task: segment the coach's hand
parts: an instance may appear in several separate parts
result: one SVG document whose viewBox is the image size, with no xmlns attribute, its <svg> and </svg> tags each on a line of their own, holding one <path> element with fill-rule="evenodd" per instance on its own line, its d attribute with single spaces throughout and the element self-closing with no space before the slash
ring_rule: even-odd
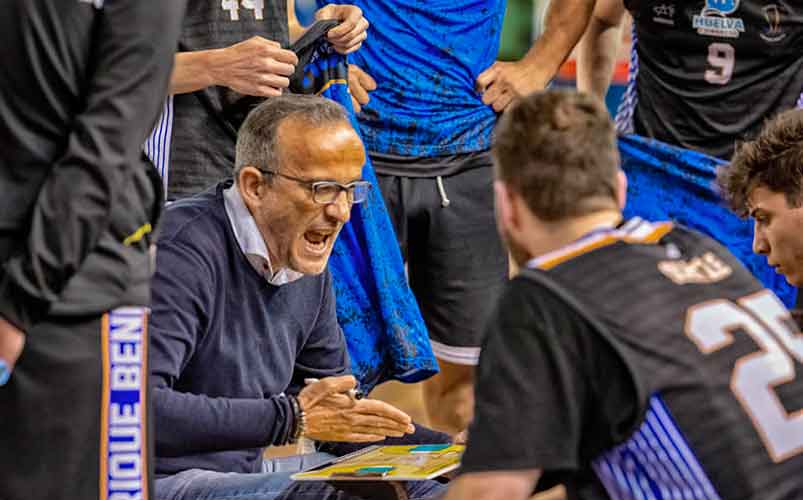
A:
<svg viewBox="0 0 803 500">
<path fill-rule="evenodd" d="M 241 94 L 268 97 L 280 96 L 283 90 L 289 86 L 289 78 L 293 73 L 298 60 L 294 52 L 281 48 L 280 43 L 256 36 L 237 44 L 210 52 L 209 69 L 215 84 L 227 87 Z"/>
<path fill-rule="evenodd" d="M 303 436 L 320 441 L 369 442 L 381 440 L 389 436 L 398 437 L 415 431 L 411 418 L 407 414 L 384 402 L 370 399 L 354 400 L 347 395 L 348 390 L 356 387 L 356 380 L 350 376 L 324 378 L 305 387 L 298 396 L 299 404 L 306 414 L 306 428 Z"/>
<path fill-rule="evenodd" d="M 3 385 L 7 380 L 23 349 L 25 342 L 25 336 L 23 332 L 0 316 L 0 360 L 6 365 L 4 370 L 0 370 L 0 385 Z"/>
<path fill-rule="evenodd" d="M 349 64 L 348 75 L 348 84 L 353 106 L 355 113 L 361 112 L 361 106 L 367 104 L 370 100 L 368 92 L 375 90 L 377 85 L 373 78 L 356 65 Z"/>
<path fill-rule="evenodd" d="M 497 112 L 503 112 L 514 99 L 531 93 L 537 90 L 542 90 L 544 86 L 533 73 L 531 65 L 525 59 L 515 62 L 508 62 L 498 61 L 480 74 L 476 81 L 476 90 L 482 94 L 482 101 L 493 108 Z"/>
<path fill-rule="evenodd" d="M 329 4 L 315 12 L 315 20 L 321 20 L 334 19 L 340 21 L 340 24 L 329 31 L 327 35 L 328 40 L 332 44 L 336 51 L 342 54 L 347 54 L 358 50 L 367 37 L 367 31 L 370 23 L 363 16 L 362 10 L 358 7 L 353 5 L 341 5 Z"/>
</svg>

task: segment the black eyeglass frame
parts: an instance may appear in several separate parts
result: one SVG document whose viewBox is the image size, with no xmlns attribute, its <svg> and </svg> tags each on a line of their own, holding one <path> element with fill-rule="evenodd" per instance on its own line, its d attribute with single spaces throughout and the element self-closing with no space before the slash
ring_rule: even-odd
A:
<svg viewBox="0 0 803 500">
<path fill-rule="evenodd" d="M 281 173 L 273 170 L 256 167 L 255 168 L 264 174 L 268 174 L 273 175 L 287 179 L 309 188 L 314 202 L 321 205 L 327 205 L 334 204 L 337 200 L 341 192 L 345 191 L 349 203 L 354 204 L 358 204 L 367 200 L 372 186 L 370 182 L 363 180 L 353 181 L 347 184 L 342 184 L 335 181 L 323 180 L 315 181 L 296 177 Z M 331 201 L 319 201 L 318 196 L 318 190 L 320 186 L 333 187 L 340 188 Z M 356 191 L 354 188 L 359 186 L 366 187 L 365 197 L 361 199 L 356 199 L 354 195 Z"/>
</svg>

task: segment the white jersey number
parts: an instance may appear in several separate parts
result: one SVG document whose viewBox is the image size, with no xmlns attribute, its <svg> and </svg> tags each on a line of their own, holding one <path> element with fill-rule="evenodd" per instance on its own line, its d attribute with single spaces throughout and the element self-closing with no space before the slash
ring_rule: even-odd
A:
<svg viewBox="0 0 803 500">
<path fill-rule="evenodd" d="M 731 79 L 735 62 L 735 52 L 732 45 L 724 43 L 711 43 L 708 48 L 708 56 L 707 61 L 712 68 L 705 71 L 704 77 L 707 82 L 712 84 L 723 85 L 727 84 Z"/>
<path fill-rule="evenodd" d="M 224 11 L 229 11 L 231 21 L 239 21 L 239 9 L 241 4 L 244 9 L 254 10 L 254 18 L 257 20 L 263 20 L 264 14 L 264 0 L 221 0 L 221 6 Z"/>
<path fill-rule="evenodd" d="M 797 331 L 787 310 L 771 292 L 765 290 L 756 294 L 745 297 L 736 302 L 725 300 L 710 301 L 690 308 L 686 315 L 685 332 L 704 354 L 710 354 L 732 344 L 736 332 L 744 332 L 759 346 L 759 351 L 743 356 L 736 361 L 731 377 L 730 388 L 752 421 L 772 460 L 779 463 L 803 451 L 803 410 L 788 413 L 775 392 L 774 387 L 795 380 L 794 360 L 803 363 L 803 335 Z"/>
</svg>

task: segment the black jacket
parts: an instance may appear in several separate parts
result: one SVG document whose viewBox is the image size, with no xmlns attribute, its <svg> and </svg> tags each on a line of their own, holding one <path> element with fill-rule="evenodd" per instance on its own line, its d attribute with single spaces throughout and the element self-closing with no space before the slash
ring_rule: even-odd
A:
<svg viewBox="0 0 803 500">
<path fill-rule="evenodd" d="M 159 112 L 166 92 L 186 0 L 6 0 L 0 18 L 0 244 L 0 315 L 27 332 L 44 314 L 92 315 L 120 305 L 147 305 L 150 233 L 155 225 L 161 202 L 160 181 L 142 155 L 142 145 Z"/>
</svg>

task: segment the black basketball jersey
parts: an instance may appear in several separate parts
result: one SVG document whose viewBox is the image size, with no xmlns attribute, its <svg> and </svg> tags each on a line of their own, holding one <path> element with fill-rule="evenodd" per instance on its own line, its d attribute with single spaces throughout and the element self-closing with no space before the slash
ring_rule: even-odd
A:
<svg viewBox="0 0 803 500">
<path fill-rule="evenodd" d="M 237 131 L 226 119 L 227 109 L 236 104 L 243 96 L 228 88 L 213 86 L 191 93 L 174 95 L 173 133 L 168 195 L 171 200 L 193 195 L 231 175 L 234 165 L 236 135 Z M 278 42 L 285 49 L 289 44 L 287 3 L 283 1 L 249 0 L 189 0 L 180 38 L 178 50 L 182 52 L 225 48 L 253 37 L 258 36 Z"/>
<path fill-rule="evenodd" d="M 732 155 L 735 141 L 754 137 L 765 120 L 782 111 L 794 108 L 803 91 L 803 2 L 740 0 L 625 0 L 625 5 L 634 16 L 638 71 L 636 81 L 637 102 L 633 116 L 633 126 L 636 133 L 727 159 Z"/>
<path fill-rule="evenodd" d="M 796 377 L 803 361 L 803 339 L 782 303 L 758 282 L 734 257 L 712 239 L 668 223 L 650 224 L 634 218 L 618 231 L 602 233 L 538 261 L 539 270 L 524 270 L 522 274 L 552 290 L 586 318 L 624 360 L 635 383 L 641 417 L 627 440 L 598 454 L 590 463 L 596 477 L 612 499 L 735 499 L 774 500 L 803 498 L 803 378 Z"/>
</svg>

